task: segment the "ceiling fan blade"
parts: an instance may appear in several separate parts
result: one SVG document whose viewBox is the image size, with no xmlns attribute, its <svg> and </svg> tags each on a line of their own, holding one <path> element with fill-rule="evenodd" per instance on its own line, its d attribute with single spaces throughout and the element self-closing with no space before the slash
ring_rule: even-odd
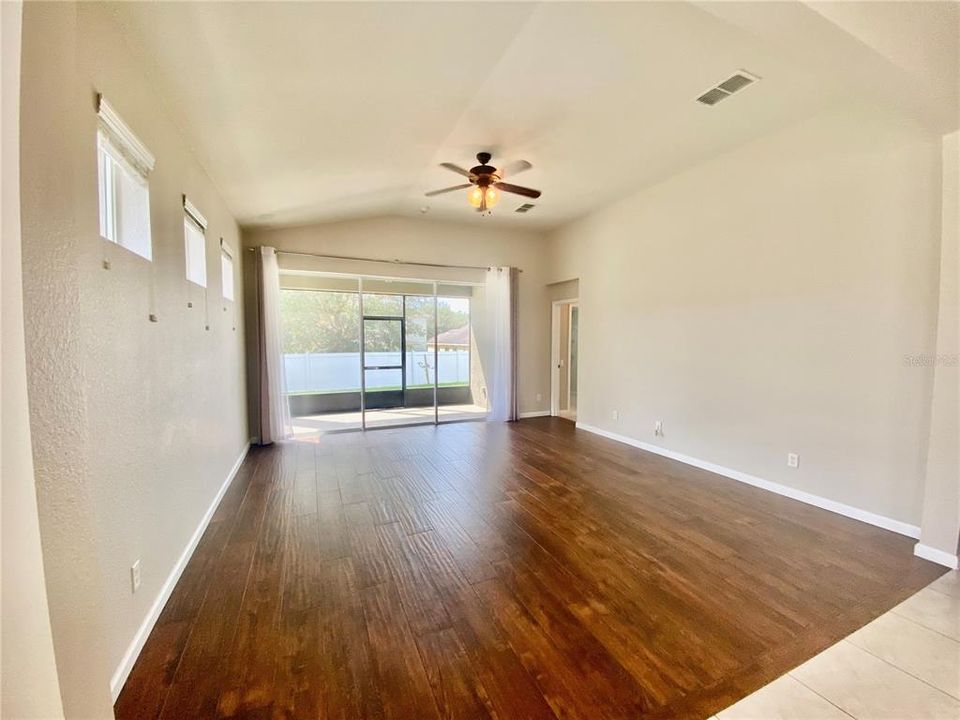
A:
<svg viewBox="0 0 960 720">
<path fill-rule="evenodd" d="M 472 177 L 470 172 L 452 163 L 441 163 L 440 166 L 452 171 L 463 176 L 468 178 Z"/>
<path fill-rule="evenodd" d="M 541 197 L 541 191 L 511 184 L 502 182 L 498 182 L 494 186 L 501 190 L 535 199 Z"/>
<path fill-rule="evenodd" d="M 430 197 L 471 187 L 472 186 L 471 182 L 459 185 L 453 186 L 442 189 L 432 191 L 425 193 L 425 197 Z"/>
<path fill-rule="evenodd" d="M 532 168 L 532 164 L 524 160 L 518 160 L 509 164 L 502 168 L 501 175 L 503 177 L 510 177 Z"/>
</svg>

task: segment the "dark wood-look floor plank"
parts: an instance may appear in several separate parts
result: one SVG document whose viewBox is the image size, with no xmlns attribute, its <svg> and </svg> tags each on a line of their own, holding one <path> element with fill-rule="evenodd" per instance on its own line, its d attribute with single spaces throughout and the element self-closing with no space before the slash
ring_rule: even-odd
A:
<svg viewBox="0 0 960 720">
<path fill-rule="evenodd" d="M 643 706 L 639 703 L 622 702 L 622 697 L 606 694 L 610 689 L 609 677 L 602 683 L 591 682 L 590 673 L 585 673 L 581 650 L 567 646 L 558 647 L 555 638 L 542 628 L 500 580 L 489 580 L 475 586 L 487 609 L 502 627 L 509 642 L 541 690 L 545 698 L 558 717 L 585 720 L 593 718 L 627 718 L 640 716 Z"/>
<path fill-rule="evenodd" d="M 224 659 L 228 657 L 233 638 L 237 629 L 243 595 L 256 545 L 248 539 L 234 544 L 230 544 L 221 558 L 200 611 L 194 623 L 186 646 L 181 656 L 174 680 L 167 695 L 160 717 L 171 720 L 187 717 L 216 717 L 220 693 L 225 689 L 227 675 Z"/>
<path fill-rule="evenodd" d="M 567 718 L 706 718 L 868 622 L 938 576 L 943 570 L 912 556 L 912 540 L 587 433 L 557 419 L 544 418 L 510 424 L 463 424 L 332 435 L 252 450 L 226 493 L 151 634 L 114 708 L 120 720 L 200 718 L 528 720 Z"/>
<path fill-rule="evenodd" d="M 555 720 L 555 716 L 541 690 L 507 641 L 502 629 L 493 616 L 484 607 L 473 587 L 462 586 L 442 586 L 440 592 L 455 632 L 464 649 L 479 682 L 482 686 L 492 712 L 496 717 L 514 720 Z"/>
<path fill-rule="evenodd" d="M 160 715 L 173 679 L 175 671 L 189 635 L 190 623 L 184 620 L 156 624 L 151 634 L 151 642 L 145 645 L 135 666 L 116 703 L 115 711 L 116 717 L 139 718 L 146 720 L 154 720 Z"/>
<path fill-rule="evenodd" d="M 495 717 L 536 719 L 554 717 L 540 689 L 523 667 L 520 658 L 509 644 L 492 614 L 484 611 L 479 598 L 451 552 L 436 533 L 430 532 L 410 536 L 403 541 L 403 549 L 410 561 L 418 565 L 432 582 L 445 609 L 460 647 L 464 647 L 471 671 L 475 679 L 474 696 L 482 699 L 489 714 Z M 438 704 L 445 712 L 452 712 L 449 698 L 438 699 Z"/>
<path fill-rule="evenodd" d="M 414 636 L 407 623 L 404 607 L 393 583 L 385 583 L 361 591 L 370 645 L 376 649 L 375 656 L 378 689 L 382 703 L 385 718 L 389 720 L 406 720 L 414 718 L 426 720 L 439 717 L 438 711 Z"/>
<path fill-rule="evenodd" d="M 386 717 L 381 690 L 380 675 L 367 620 L 371 611 L 365 607 L 364 595 L 366 591 L 359 583 L 350 558 L 341 558 L 325 567 L 325 596 L 320 619 L 321 629 L 319 654 L 322 662 L 320 675 L 324 701 L 320 718 L 350 720 L 357 718 L 379 719 Z M 401 622 L 403 618 L 393 618 L 387 621 Z M 402 635 L 395 629 L 392 638 Z M 384 632 L 383 628 L 376 628 L 373 633 Z"/>
<path fill-rule="evenodd" d="M 360 587 L 365 588 L 387 582 L 390 578 L 389 568 L 382 547 L 379 543 L 373 516 L 367 503 L 360 502 L 344 505 L 344 512 L 347 524 L 350 549 L 354 567 Z"/>
<path fill-rule="evenodd" d="M 494 719 L 498 717 L 479 677 L 453 629 L 449 628 L 419 636 L 418 645 L 426 668 L 431 689 L 438 706 L 440 717 L 446 720 L 475 720 Z"/>
<path fill-rule="evenodd" d="M 218 703 L 219 717 L 245 717 L 272 706 L 272 695 L 279 659 L 275 641 L 279 628 L 279 615 L 282 602 L 284 555 L 286 544 L 286 530 L 290 517 L 291 493 L 278 484 L 273 490 L 268 500 L 246 589 L 242 601 L 238 625 L 227 662 L 238 671 L 228 676 Z"/>
<path fill-rule="evenodd" d="M 383 549 L 384 557 L 392 579 L 403 604 L 409 624 L 417 635 L 450 626 L 450 620 L 432 582 L 427 577 L 420 564 L 406 549 L 405 544 L 406 536 L 399 524 L 376 525 L 376 531 Z"/>
</svg>

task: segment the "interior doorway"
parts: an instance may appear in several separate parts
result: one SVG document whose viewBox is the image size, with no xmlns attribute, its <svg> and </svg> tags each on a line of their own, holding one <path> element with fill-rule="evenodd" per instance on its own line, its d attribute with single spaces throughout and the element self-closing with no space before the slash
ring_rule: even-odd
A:
<svg viewBox="0 0 960 720">
<path fill-rule="evenodd" d="M 579 303 L 577 298 L 553 301 L 552 324 L 552 367 L 551 390 L 551 414 L 573 421 L 577 420 L 578 396 L 579 339 L 580 322 Z"/>
</svg>

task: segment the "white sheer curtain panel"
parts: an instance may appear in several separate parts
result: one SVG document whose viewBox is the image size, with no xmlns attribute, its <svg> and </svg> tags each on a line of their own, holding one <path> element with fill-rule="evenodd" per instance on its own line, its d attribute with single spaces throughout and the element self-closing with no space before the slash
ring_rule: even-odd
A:
<svg viewBox="0 0 960 720">
<path fill-rule="evenodd" d="M 260 444 L 267 444 L 290 437 L 293 434 L 283 366 L 281 323 L 279 266 L 275 249 L 271 247 L 261 247 L 257 256 L 259 327 L 258 343 L 260 374 Z"/>
<path fill-rule="evenodd" d="M 492 344 L 492 362 L 487 385 L 490 408 L 488 419 L 494 421 L 512 421 L 517 419 L 518 407 L 516 384 L 517 360 L 517 269 L 508 267 L 495 267 L 487 271 L 485 290 L 490 340 Z"/>
</svg>

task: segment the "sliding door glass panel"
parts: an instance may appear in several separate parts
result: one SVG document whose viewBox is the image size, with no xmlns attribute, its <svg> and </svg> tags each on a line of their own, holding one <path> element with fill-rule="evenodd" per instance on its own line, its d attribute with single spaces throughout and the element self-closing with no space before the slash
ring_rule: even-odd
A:
<svg viewBox="0 0 960 720">
<path fill-rule="evenodd" d="M 365 279 L 364 283 L 365 291 L 363 296 L 364 312 L 364 317 L 377 316 L 402 317 L 403 313 L 403 296 L 390 294 L 365 292 L 370 281 Z"/>
<path fill-rule="evenodd" d="M 372 317 L 367 313 L 364 318 L 364 367 L 374 366 L 400 366 L 403 360 L 402 356 L 403 342 L 403 320 L 400 316 L 396 318 L 384 317 Z"/>
<path fill-rule="evenodd" d="M 340 277 L 330 278 L 320 275 L 293 275 L 281 274 L 281 301 L 283 368 L 295 436 L 306 436 L 331 430 L 358 429 L 361 425 L 360 405 L 361 363 L 359 341 L 360 320 L 358 282 Z"/>
<path fill-rule="evenodd" d="M 403 423 L 405 419 L 403 411 L 405 403 L 405 374 L 403 304 L 403 294 L 392 293 L 392 284 L 388 281 L 363 278 L 364 346 L 365 389 L 364 396 L 364 409 L 365 427 L 380 427 Z"/>
<path fill-rule="evenodd" d="M 367 411 L 403 408 L 405 391 L 404 380 L 403 318 L 373 317 L 366 315 L 363 320 L 364 407 Z"/>
<path fill-rule="evenodd" d="M 436 419 L 435 400 L 435 362 L 427 344 L 434 336 L 435 300 L 433 283 L 399 280 L 368 279 L 364 278 L 364 363 L 366 376 L 365 411 L 365 427 L 378 427 L 434 423 Z"/>
<path fill-rule="evenodd" d="M 402 383 L 402 368 L 390 368 L 378 367 L 365 369 L 366 388 L 365 393 L 365 406 L 367 410 L 403 408 L 404 404 L 404 391 Z"/>
<path fill-rule="evenodd" d="M 435 300 L 432 284 L 420 290 L 425 294 L 408 294 L 404 296 L 405 325 L 406 375 L 407 396 L 406 404 L 413 414 L 420 416 L 423 421 L 433 422 L 435 418 L 436 370 L 435 355 L 432 345 L 435 334 Z"/>
<path fill-rule="evenodd" d="M 479 371 L 478 348 L 474 331 L 475 314 L 473 304 L 475 287 L 469 285 L 439 284 L 437 291 L 437 317 L 436 354 L 438 390 L 438 420 L 444 422 L 484 419 L 487 413 L 485 388 L 482 375 Z"/>
</svg>

